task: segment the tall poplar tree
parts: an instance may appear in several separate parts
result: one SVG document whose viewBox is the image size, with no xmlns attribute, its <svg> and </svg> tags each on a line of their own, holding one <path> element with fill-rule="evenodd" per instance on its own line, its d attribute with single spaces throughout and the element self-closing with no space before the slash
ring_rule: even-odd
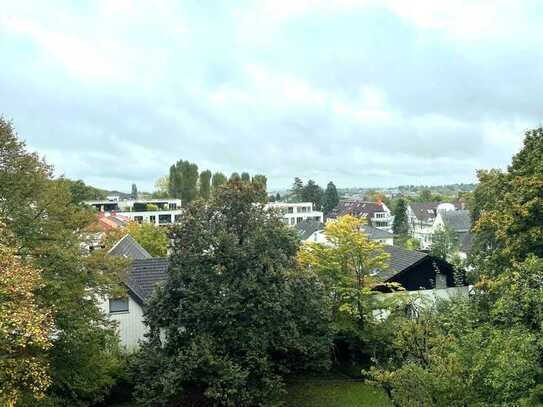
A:
<svg viewBox="0 0 543 407">
<path fill-rule="evenodd" d="M 212 174 L 210 170 L 206 170 L 202 172 L 201 171 L 199 178 L 199 194 L 201 198 L 205 200 L 209 199 L 211 192 L 211 180 Z"/>
<path fill-rule="evenodd" d="M 324 214 L 328 214 L 337 206 L 339 202 L 339 198 L 337 190 L 335 185 L 331 180 L 327 185 L 327 187 L 324 193 L 323 202 L 323 208 Z"/>
</svg>

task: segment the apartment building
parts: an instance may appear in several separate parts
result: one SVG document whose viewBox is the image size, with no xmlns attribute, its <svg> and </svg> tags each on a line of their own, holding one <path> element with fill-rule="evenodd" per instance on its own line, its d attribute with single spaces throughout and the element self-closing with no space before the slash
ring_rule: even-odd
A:
<svg viewBox="0 0 543 407">
<path fill-rule="evenodd" d="M 313 203 L 309 202 L 293 203 L 274 202 L 266 204 L 266 209 L 273 209 L 277 210 L 281 213 L 283 221 L 285 224 L 293 226 L 306 220 L 312 220 L 323 223 L 323 212 L 314 210 Z"/>
</svg>

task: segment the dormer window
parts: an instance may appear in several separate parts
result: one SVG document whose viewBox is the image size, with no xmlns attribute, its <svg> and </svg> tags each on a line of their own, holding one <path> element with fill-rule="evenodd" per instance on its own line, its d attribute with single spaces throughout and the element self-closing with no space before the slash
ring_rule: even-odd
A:
<svg viewBox="0 0 543 407">
<path fill-rule="evenodd" d="M 121 298 L 109 299 L 109 312 L 110 314 L 119 313 L 128 313 L 129 311 L 129 302 L 128 297 L 124 298 Z"/>
</svg>

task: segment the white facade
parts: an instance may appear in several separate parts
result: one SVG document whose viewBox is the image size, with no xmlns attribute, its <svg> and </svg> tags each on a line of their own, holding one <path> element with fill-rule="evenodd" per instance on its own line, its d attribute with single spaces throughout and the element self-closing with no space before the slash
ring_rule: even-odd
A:
<svg viewBox="0 0 543 407">
<path fill-rule="evenodd" d="M 394 218 L 391 211 L 384 202 L 381 203 L 382 211 L 378 211 L 374 212 L 372 217 L 368 219 L 369 223 L 374 227 L 388 232 L 392 232 L 393 222 Z"/>
<path fill-rule="evenodd" d="M 282 215 L 282 219 L 285 224 L 293 226 L 307 219 L 323 222 L 323 212 L 314 210 L 312 202 L 292 203 L 274 202 L 266 204 L 266 209 L 277 209 Z"/>
<path fill-rule="evenodd" d="M 110 312 L 110 302 L 107 298 L 100 301 L 99 305 L 102 311 L 112 320 L 117 322 L 117 333 L 120 339 L 121 345 L 125 347 L 128 350 L 135 350 L 138 346 L 138 342 L 144 339 L 144 336 L 147 331 L 146 325 L 144 324 L 143 311 L 142 307 L 129 295 L 128 298 L 128 311 L 118 312 Z"/>
<path fill-rule="evenodd" d="M 86 201 L 85 203 L 96 208 L 101 212 L 109 212 L 118 214 L 138 223 L 152 223 L 158 225 L 170 225 L 180 221 L 182 213 L 180 199 L 164 199 L 130 200 L 118 200 L 118 197 L 107 197 L 110 199 L 98 201 Z M 158 210 L 148 210 L 149 206 L 157 206 Z"/>
</svg>

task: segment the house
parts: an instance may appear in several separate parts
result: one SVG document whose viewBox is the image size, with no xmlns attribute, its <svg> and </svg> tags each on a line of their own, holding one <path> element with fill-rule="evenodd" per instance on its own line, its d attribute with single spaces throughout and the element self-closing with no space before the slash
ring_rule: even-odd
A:
<svg viewBox="0 0 543 407">
<path fill-rule="evenodd" d="M 300 236 L 300 238 L 304 243 L 313 242 L 326 244 L 327 242 L 324 232 L 325 225 L 321 222 L 309 219 L 296 225 L 296 228 Z M 369 240 L 374 241 L 378 241 L 386 245 L 393 245 L 393 234 L 384 230 L 378 229 L 366 224 L 361 226 L 361 231 L 367 235 Z"/>
<path fill-rule="evenodd" d="M 470 231 L 471 227 L 471 215 L 469 210 L 464 209 L 462 210 L 441 212 L 437 215 L 432 228 L 432 233 L 433 233 L 442 228 L 446 227 L 455 233 L 459 244 L 459 253 L 461 257 L 466 258 L 472 247 L 472 236 Z"/>
<path fill-rule="evenodd" d="M 311 202 L 292 203 L 278 202 L 271 202 L 265 205 L 265 209 L 272 209 L 276 210 L 281 214 L 283 222 L 288 225 L 294 226 L 306 220 L 312 220 L 320 222 L 323 222 L 323 212 L 314 210 L 313 203 Z"/>
<path fill-rule="evenodd" d="M 453 267 L 447 262 L 429 255 L 424 252 L 409 250 L 399 246 L 385 246 L 384 251 L 390 255 L 386 270 L 376 270 L 373 275 L 379 277 L 385 283 L 399 283 L 406 291 L 412 291 L 438 289 L 444 289 L 458 286 L 461 282 L 455 281 L 455 276 Z M 376 288 L 379 291 L 385 292 L 390 291 L 383 285 Z"/>
<path fill-rule="evenodd" d="M 135 200 L 131 199 L 121 200 L 116 197 L 109 197 L 110 199 L 103 200 L 85 201 L 86 205 L 96 208 L 99 211 L 107 215 L 119 215 L 128 220 L 140 223 L 153 223 L 157 225 L 170 225 L 179 221 L 182 215 L 181 203 L 181 199 L 157 199 Z"/>
<path fill-rule="evenodd" d="M 131 236 L 127 234 L 108 251 L 108 256 L 118 256 L 133 260 L 121 279 L 127 290 L 127 297 L 117 298 L 103 298 L 100 303 L 100 307 L 105 314 L 118 323 L 117 329 L 121 344 L 127 349 L 134 349 L 138 347 L 138 342 L 144 338 L 147 328 L 144 322 L 144 308 L 155 287 L 165 281 L 169 264 L 169 258 L 154 258 Z"/>
<path fill-rule="evenodd" d="M 383 230 L 390 232 L 392 231 L 393 217 L 389 208 L 382 201 L 375 202 L 371 202 L 355 200 L 342 200 L 327 216 L 327 221 L 336 219 L 341 216 L 348 215 L 356 217 L 363 217 L 367 219 L 368 225 Z"/>
<path fill-rule="evenodd" d="M 414 202 L 407 205 L 407 214 L 409 226 L 409 231 L 410 235 L 420 241 L 422 249 L 428 249 L 431 245 L 433 230 L 433 225 L 438 213 L 441 212 L 452 211 L 457 210 L 453 204 L 441 202 Z"/>
</svg>

